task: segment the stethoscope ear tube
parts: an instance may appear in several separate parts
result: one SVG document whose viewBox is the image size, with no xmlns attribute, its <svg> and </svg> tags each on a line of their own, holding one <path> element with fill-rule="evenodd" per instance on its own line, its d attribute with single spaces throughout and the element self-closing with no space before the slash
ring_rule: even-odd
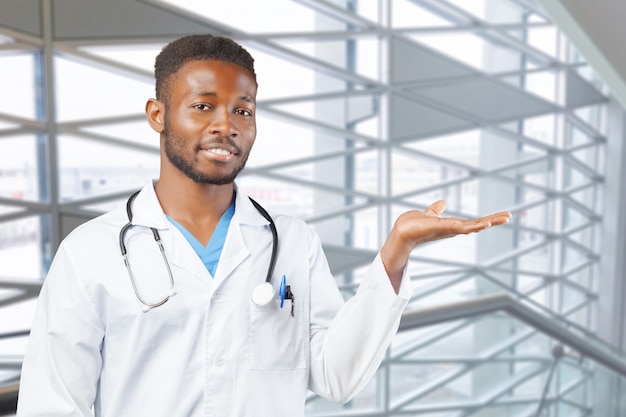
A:
<svg viewBox="0 0 626 417">
<path fill-rule="evenodd" d="M 131 195 L 127 201 L 126 206 L 126 210 L 129 222 L 123 226 L 120 231 L 119 236 L 119 243 L 121 252 L 126 261 L 127 258 L 127 251 L 124 240 L 125 235 L 127 231 L 132 225 L 132 219 L 133 215 L 132 210 L 132 204 L 135 198 L 136 198 L 140 191 L 136 191 Z"/>
<path fill-rule="evenodd" d="M 275 267 L 277 251 L 278 239 L 278 235 L 277 230 L 275 224 L 273 220 L 267 211 L 257 202 L 253 199 L 249 197 L 250 200 L 255 207 L 263 216 L 267 220 L 268 220 L 273 239 L 272 246 L 272 251 L 269 265 L 266 277 L 265 282 L 271 284 L 272 275 Z"/>
<path fill-rule="evenodd" d="M 275 292 L 272 283 L 272 277 L 275 266 L 277 256 L 278 234 L 274 221 L 266 210 L 258 203 L 253 199 L 249 197 L 250 200 L 255 207 L 263 216 L 267 220 L 268 220 L 273 239 L 272 244 L 272 250 L 266 278 L 264 282 L 256 286 L 252 293 L 252 300 L 256 305 L 263 306 L 268 304 L 273 298 Z"/>
</svg>

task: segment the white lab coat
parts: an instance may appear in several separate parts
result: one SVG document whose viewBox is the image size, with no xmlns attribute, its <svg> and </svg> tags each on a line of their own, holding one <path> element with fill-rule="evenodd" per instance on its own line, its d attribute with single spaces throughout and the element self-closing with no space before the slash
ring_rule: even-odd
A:
<svg viewBox="0 0 626 417">
<path fill-rule="evenodd" d="M 273 215 L 280 236 L 274 279 L 275 288 L 284 273 L 295 297 L 294 318 L 289 300 L 281 310 L 278 299 L 261 308 L 250 301 L 253 288 L 265 279 L 273 241 L 267 222 L 242 192 L 237 193 L 235 210 L 214 279 L 181 233 L 167 221 L 150 182 L 133 202 L 134 223 L 125 240 L 138 289 L 145 299 L 156 300 L 168 293 L 168 273 L 148 226 L 159 230 L 175 281 L 177 294 L 163 305 L 144 314 L 133 290 L 119 250 L 118 234 L 128 218 L 124 209 L 113 211 L 76 228 L 61 244 L 42 289 L 23 365 L 18 408 L 19 417 L 88 416 L 93 415 L 107 417 L 183 417 L 218 416 L 291 417 L 303 416 L 307 388 L 324 397 L 343 403 L 355 395 L 375 373 L 399 325 L 400 317 L 410 295 L 410 281 L 405 275 L 399 296 L 394 293 L 378 255 L 356 294 L 345 305 L 330 272 L 317 235 L 303 222 L 288 216 Z"/>
</svg>

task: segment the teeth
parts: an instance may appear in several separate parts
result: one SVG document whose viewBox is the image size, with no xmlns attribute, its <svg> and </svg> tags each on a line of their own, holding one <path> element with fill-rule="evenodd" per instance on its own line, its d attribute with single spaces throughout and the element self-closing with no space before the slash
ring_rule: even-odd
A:
<svg viewBox="0 0 626 417">
<path fill-rule="evenodd" d="M 223 149 L 217 148 L 210 148 L 212 149 L 208 149 L 208 151 L 213 153 L 225 155 L 229 155 L 231 153 L 228 151 Z"/>
</svg>

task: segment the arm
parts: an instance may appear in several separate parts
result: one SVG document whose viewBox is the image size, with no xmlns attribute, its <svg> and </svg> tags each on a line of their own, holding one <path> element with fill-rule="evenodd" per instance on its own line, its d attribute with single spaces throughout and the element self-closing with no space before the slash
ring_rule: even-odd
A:
<svg viewBox="0 0 626 417">
<path fill-rule="evenodd" d="M 426 242 L 443 239 L 461 234 L 467 234 L 481 231 L 490 227 L 507 223 L 512 215 L 508 212 L 499 212 L 477 219 L 445 218 L 439 217 L 445 209 L 445 202 L 439 199 L 424 211 L 413 210 L 404 213 L 398 217 L 380 252 L 383 264 L 396 293 L 398 293 L 404 270 L 409 257 L 415 247 Z"/>
<path fill-rule="evenodd" d="M 327 328 L 316 328 L 315 319 L 322 316 L 316 310 L 321 298 L 327 298 L 331 292 L 328 287 L 318 292 L 312 285 L 312 318 L 310 387 L 314 392 L 338 402 L 345 402 L 358 393 L 372 377 L 378 368 L 386 351 L 397 331 L 402 313 L 410 297 L 410 279 L 404 278 L 406 264 L 411 251 L 419 244 L 457 235 L 480 231 L 494 225 L 507 223 L 511 214 L 507 212 L 498 213 L 475 220 L 439 217 L 445 207 L 444 201 L 438 201 L 423 212 L 415 210 L 404 213 L 397 220 L 390 234 L 360 285 L 356 295 L 349 299 L 332 320 Z M 316 255 L 311 276 L 323 276 L 323 271 L 314 269 L 322 261 Z"/>
<path fill-rule="evenodd" d="M 410 296 L 410 279 L 403 279 L 406 264 L 412 250 L 418 245 L 426 242 L 479 231 L 495 225 L 507 223 L 511 215 L 507 212 L 496 213 L 476 220 L 467 220 L 455 218 L 439 218 L 445 207 L 444 201 L 437 201 L 424 212 L 415 210 L 404 213 L 397 220 L 390 234 L 360 285 L 356 294 L 344 304 L 328 325 L 330 311 L 324 308 L 330 294 L 336 293 L 336 287 L 311 285 L 311 354 L 310 387 L 314 392 L 338 402 L 345 402 L 358 393 L 376 372 L 398 328 L 402 314 Z M 326 260 L 321 254 L 320 242 L 314 241 L 310 249 L 311 276 L 316 278 L 316 282 L 327 283 L 319 277 L 328 276 Z"/>
<path fill-rule="evenodd" d="M 100 346 L 103 338 L 103 326 L 95 310 L 94 305 L 77 273 L 71 256 L 62 245 L 57 254 L 41 291 L 23 363 L 17 413 L 18 417 L 38 417 L 67 416 L 78 417 L 93 416 L 91 409 L 95 399 L 101 364 Z"/>
<path fill-rule="evenodd" d="M 379 256 L 377 256 L 360 283 L 356 294 L 342 305 L 342 299 L 334 279 L 328 269 L 320 244 L 315 251 L 318 255 L 312 264 L 310 343 L 310 362 L 309 389 L 323 397 L 342 404 L 355 396 L 369 381 L 378 368 L 397 330 L 401 316 L 410 295 L 410 280 L 406 278 L 402 284 L 399 297 L 393 290 Z M 314 247 L 319 244 L 316 238 Z"/>
</svg>

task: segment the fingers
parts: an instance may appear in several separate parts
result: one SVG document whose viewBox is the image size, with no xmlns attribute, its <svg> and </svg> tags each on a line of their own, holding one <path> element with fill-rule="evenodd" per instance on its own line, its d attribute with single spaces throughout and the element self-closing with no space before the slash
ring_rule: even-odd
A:
<svg viewBox="0 0 626 417">
<path fill-rule="evenodd" d="M 488 220 L 483 218 L 483 219 L 474 220 L 474 221 L 469 220 L 465 222 L 464 227 L 464 232 L 465 234 L 469 233 L 473 233 L 481 231 L 491 227 L 491 226 L 495 224 Z"/>
<path fill-rule="evenodd" d="M 431 223 L 431 230 L 436 231 L 434 240 L 459 234 L 468 234 L 482 231 L 491 227 L 508 223 L 512 215 L 507 211 L 497 212 L 481 218 L 471 219 L 466 219 L 451 217 L 440 217 L 446 208 L 446 203 L 442 200 L 437 200 L 428 207 L 425 211 L 421 212 L 421 216 L 426 216 L 432 218 L 437 218 L 437 223 Z M 419 218 L 419 211 L 415 211 Z"/>
<path fill-rule="evenodd" d="M 482 231 L 491 227 L 508 223 L 511 217 L 511 212 L 500 212 L 498 213 L 492 214 L 479 219 L 465 219 L 449 218 L 454 221 L 456 232 L 462 234 L 473 233 Z"/>
<path fill-rule="evenodd" d="M 431 204 L 429 208 L 425 210 L 425 214 L 432 216 L 440 216 L 444 211 L 446 207 L 446 202 L 442 200 L 438 200 Z"/>
<path fill-rule="evenodd" d="M 508 223 L 512 215 L 511 213 L 507 211 L 502 211 L 504 212 L 500 212 L 483 217 L 481 220 L 484 220 L 490 222 L 492 226 L 504 224 Z"/>
<path fill-rule="evenodd" d="M 501 211 L 475 220 L 477 223 L 473 224 L 477 229 L 481 230 L 492 226 L 504 224 L 508 223 L 513 214 L 507 211 Z M 423 213 L 429 216 L 439 217 L 445 210 L 446 206 L 445 201 L 441 200 L 437 200 L 428 207 Z"/>
</svg>

